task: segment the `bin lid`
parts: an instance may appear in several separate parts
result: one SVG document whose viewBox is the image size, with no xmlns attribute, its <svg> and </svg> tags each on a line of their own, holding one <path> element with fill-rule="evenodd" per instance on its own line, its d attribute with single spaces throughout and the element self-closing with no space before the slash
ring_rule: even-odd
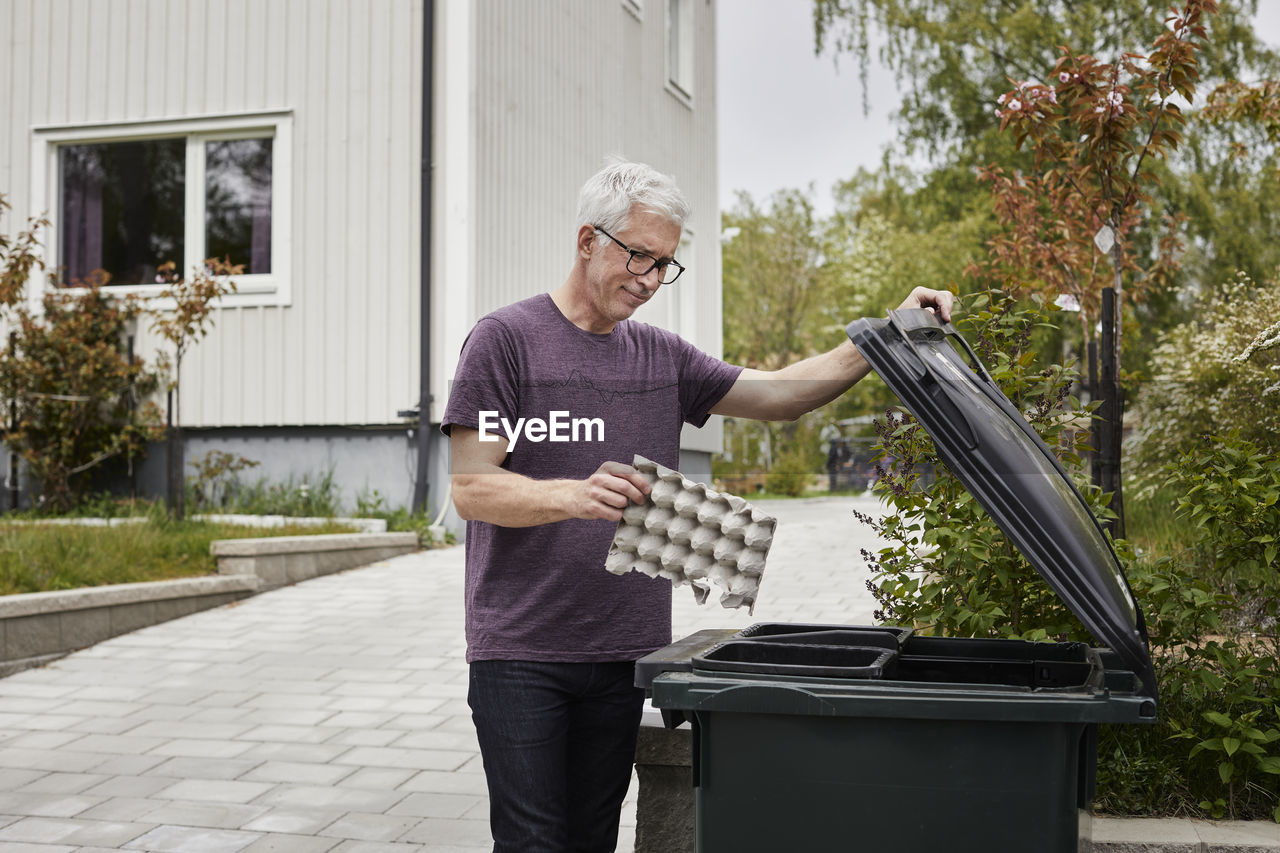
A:
<svg viewBox="0 0 1280 853">
<path fill-rule="evenodd" d="M 951 324 L 939 321 L 930 310 L 912 309 L 889 312 L 888 319 L 859 319 L 845 329 L 866 360 L 930 435 L 941 459 L 1094 636 L 1114 651 L 1142 682 L 1141 694 L 1155 699 L 1157 694 L 1144 619 L 1111 544 L 1065 469 L 994 381 L 966 341 Z"/>
</svg>

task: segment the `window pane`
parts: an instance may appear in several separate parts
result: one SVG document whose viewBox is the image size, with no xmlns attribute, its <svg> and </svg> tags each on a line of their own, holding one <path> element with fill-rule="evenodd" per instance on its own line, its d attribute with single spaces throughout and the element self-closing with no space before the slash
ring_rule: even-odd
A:
<svg viewBox="0 0 1280 853">
<path fill-rule="evenodd" d="M 692 95 L 694 70 L 694 12 L 692 0 L 668 0 L 667 9 L 667 48 L 668 80 L 686 95 Z"/>
<path fill-rule="evenodd" d="M 96 269 L 109 271 L 112 285 L 155 283 L 159 264 L 172 260 L 181 268 L 184 248 L 185 139 L 164 139 L 63 146 L 58 150 L 62 195 L 59 226 L 62 273 L 67 284 L 85 280 Z"/>
<path fill-rule="evenodd" d="M 208 257 L 229 258 L 232 263 L 243 264 L 247 274 L 271 273 L 271 217 L 272 139 L 266 138 L 210 142 L 206 144 L 206 253 Z"/>
</svg>

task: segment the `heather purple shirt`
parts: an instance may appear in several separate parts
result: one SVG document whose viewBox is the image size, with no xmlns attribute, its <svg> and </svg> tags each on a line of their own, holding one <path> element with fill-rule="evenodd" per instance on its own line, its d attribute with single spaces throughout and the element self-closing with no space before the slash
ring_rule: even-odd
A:
<svg viewBox="0 0 1280 853">
<path fill-rule="evenodd" d="M 486 431 L 506 437 L 497 417 L 539 419 L 555 429 L 538 442 L 521 430 L 503 467 L 534 479 L 586 479 L 607 459 L 630 464 L 636 453 L 670 467 L 678 467 L 680 431 L 684 421 L 701 427 L 742 370 L 704 353 L 674 334 L 637 321 L 623 320 L 608 334 L 593 334 L 577 328 L 561 313 L 548 294 L 541 294 L 483 316 L 465 341 L 441 428 L 447 435 L 453 424 L 480 430 L 482 412 L 489 412 Z M 618 577 L 602 568 L 616 526 L 615 522 L 573 519 L 534 527 L 508 528 L 473 520 L 467 523 L 465 600 L 468 661 L 492 659 L 581 662 L 634 660 L 671 642 L 671 584 L 633 572 Z"/>
</svg>

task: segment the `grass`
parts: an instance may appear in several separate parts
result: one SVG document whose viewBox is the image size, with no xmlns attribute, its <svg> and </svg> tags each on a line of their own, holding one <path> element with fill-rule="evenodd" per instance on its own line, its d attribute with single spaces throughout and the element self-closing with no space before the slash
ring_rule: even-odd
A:
<svg viewBox="0 0 1280 853">
<path fill-rule="evenodd" d="M 318 527 L 289 526 L 266 529 L 246 526 L 170 520 L 152 515 L 147 522 L 110 527 L 56 526 L 0 523 L 0 595 L 71 589 L 91 586 L 182 578 L 216 573 L 216 563 L 210 552 L 210 542 L 221 539 L 350 532 L 351 528 L 335 524 Z"/>
<path fill-rule="evenodd" d="M 1125 538 L 1137 548 L 1140 554 L 1159 556 L 1178 554 L 1194 545 L 1193 528 L 1175 516 L 1178 494 L 1174 489 L 1166 487 L 1154 491 L 1148 496 L 1135 489 L 1125 493 Z"/>
</svg>

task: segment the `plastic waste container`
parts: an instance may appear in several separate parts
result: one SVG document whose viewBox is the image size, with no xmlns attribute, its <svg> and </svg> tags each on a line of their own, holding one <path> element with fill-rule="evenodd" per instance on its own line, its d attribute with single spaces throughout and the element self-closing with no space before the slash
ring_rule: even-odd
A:
<svg viewBox="0 0 1280 853">
<path fill-rule="evenodd" d="M 1158 700 L 1143 617 L 1109 542 L 1056 458 L 1006 398 L 961 337 L 927 311 L 898 311 L 885 320 L 856 320 L 847 331 L 864 356 L 932 436 L 943 460 L 1105 648 L 1085 644 L 926 637 L 898 627 L 762 623 L 738 632 L 702 631 L 638 662 L 637 683 L 648 688 L 669 725 L 691 719 L 697 850 L 705 853 L 768 851 L 875 851 L 947 853 L 1077 853 L 1091 849 L 1090 805 L 1094 790 L 1098 723 L 1154 723 Z"/>
</svg>

